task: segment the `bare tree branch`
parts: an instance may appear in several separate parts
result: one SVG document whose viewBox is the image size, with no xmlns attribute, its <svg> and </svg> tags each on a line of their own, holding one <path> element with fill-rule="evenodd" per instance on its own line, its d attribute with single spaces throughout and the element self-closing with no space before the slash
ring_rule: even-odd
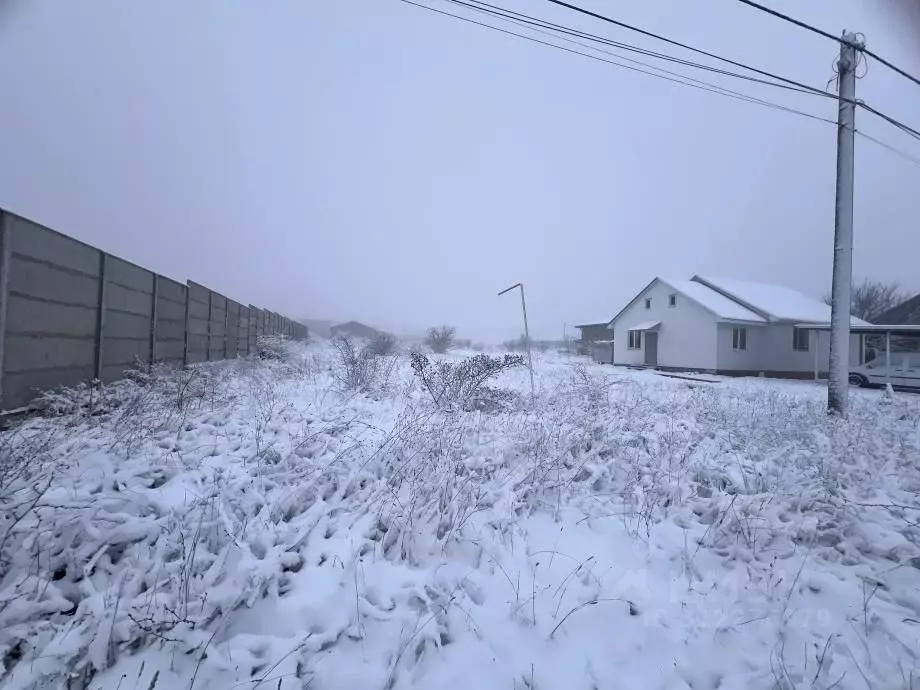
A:
<svg viewBox="0 0 920 690">
<path fill-rule="evenodd" d="M 886 283 L 865 278 L 861 283 L 854 285 L 851 290 L 851 315 L 874 324 L 885 312 L 906 300 L 907 296 L 896 282 Z M 832 302 L 829 294 L 823 298 L 828 305 Z"/>
</svg>

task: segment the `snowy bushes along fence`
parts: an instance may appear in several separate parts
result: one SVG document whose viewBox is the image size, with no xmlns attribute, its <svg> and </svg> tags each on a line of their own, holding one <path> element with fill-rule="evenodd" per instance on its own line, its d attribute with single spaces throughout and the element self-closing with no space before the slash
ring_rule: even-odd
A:
<svg viewBox="0 0 920 690">
<path fill-rule="evenodd" d="M 73 385 L 93 379 L 112 382 L 137 363 L 170 362 L 180 364 L 229 358 L 254 352 L 258 335 L 277 334 L 298 340 L 307 337 L 306 327 L 276 313 L 241 304 L 190 280 L 187 286 L 0 209 L 0 409 L 14 409 L 27 404 L 43 389 Z"/>
</svg>

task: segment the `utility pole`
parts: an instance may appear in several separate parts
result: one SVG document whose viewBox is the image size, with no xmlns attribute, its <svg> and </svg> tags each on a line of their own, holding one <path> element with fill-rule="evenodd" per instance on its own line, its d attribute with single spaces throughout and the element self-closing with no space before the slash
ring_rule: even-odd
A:
<svg viewBox="0 0 920 690">
<path fill-rule="evenodd" d="M 849 378 L 849 340 L 852 272 L 854 184 L 855 97 L 857 53 L 864 45 L 855 34 L 844 32 L 838 62 L 838 128 L 836 184 L 835 231 L 833 268 L 828 393 L 828 412 L 844 417 L 847 413 Z"/>
<path fill-rule="evenodd" d="M 526 305 L 524 291 L 524 287 L 522 283 L 517 283 L 498 293 L 498 297 L 516 288 L 520 288 L 521 301 L 524 325 L 526 345 L 527 349 L 528 365 L 532 398 L 535 398 L 535 391 L 533 375 L 531 348 L 531 344 L 526 309 Z"/>
</svg>

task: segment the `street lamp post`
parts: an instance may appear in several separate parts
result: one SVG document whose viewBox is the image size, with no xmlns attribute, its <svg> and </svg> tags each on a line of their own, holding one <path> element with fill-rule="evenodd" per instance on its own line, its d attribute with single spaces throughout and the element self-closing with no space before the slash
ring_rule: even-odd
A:
<svg viewBox="0 0 920 690">
<path fill-rule="evenodd" d="M 498 297 L 505 294 L 516 288 L 520 288 L 520 292 L 522 309 L 528 360 L 528 365 L 532 398 L 535 396 L 535 389 L 534 385 L 531 346 L 528 323 L 527 319 L 526 304 L 523 284 L 519 282 L 498 293 Z"/>
</svg>

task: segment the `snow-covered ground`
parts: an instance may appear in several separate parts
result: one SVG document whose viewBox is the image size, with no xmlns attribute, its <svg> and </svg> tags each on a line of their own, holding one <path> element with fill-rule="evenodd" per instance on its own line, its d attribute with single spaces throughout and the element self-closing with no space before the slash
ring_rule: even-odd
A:
<svg viewBox="0 0 920 690">
<path fill-rule="evenodd" d="M 706 384 L 601 366 L 555 355 L 537 356 L 537 397 L 531 403 L 526 369 L 508 371 L 498 383 L 521 394 L 510 412 L 438 411 L 402 356 L 379 370 L 380 384 L 371 394 L 341 392 L 332 348 L 292 345 L 286 361 L 239 361 L 203 366 L 183 376 L 161 372 L 112 387 L 91 401 L 77 393 L 58 398 L 59 416 L 40 417 L 6 433 L 0 448 L 0 687 L 110 690 L 362 688 L 593 689 L 920 688 L 920 396 L 854 390 L 848 422 L 827 417 L 824 390 L 819 384 L 748 379 Z"/>
</svg>

